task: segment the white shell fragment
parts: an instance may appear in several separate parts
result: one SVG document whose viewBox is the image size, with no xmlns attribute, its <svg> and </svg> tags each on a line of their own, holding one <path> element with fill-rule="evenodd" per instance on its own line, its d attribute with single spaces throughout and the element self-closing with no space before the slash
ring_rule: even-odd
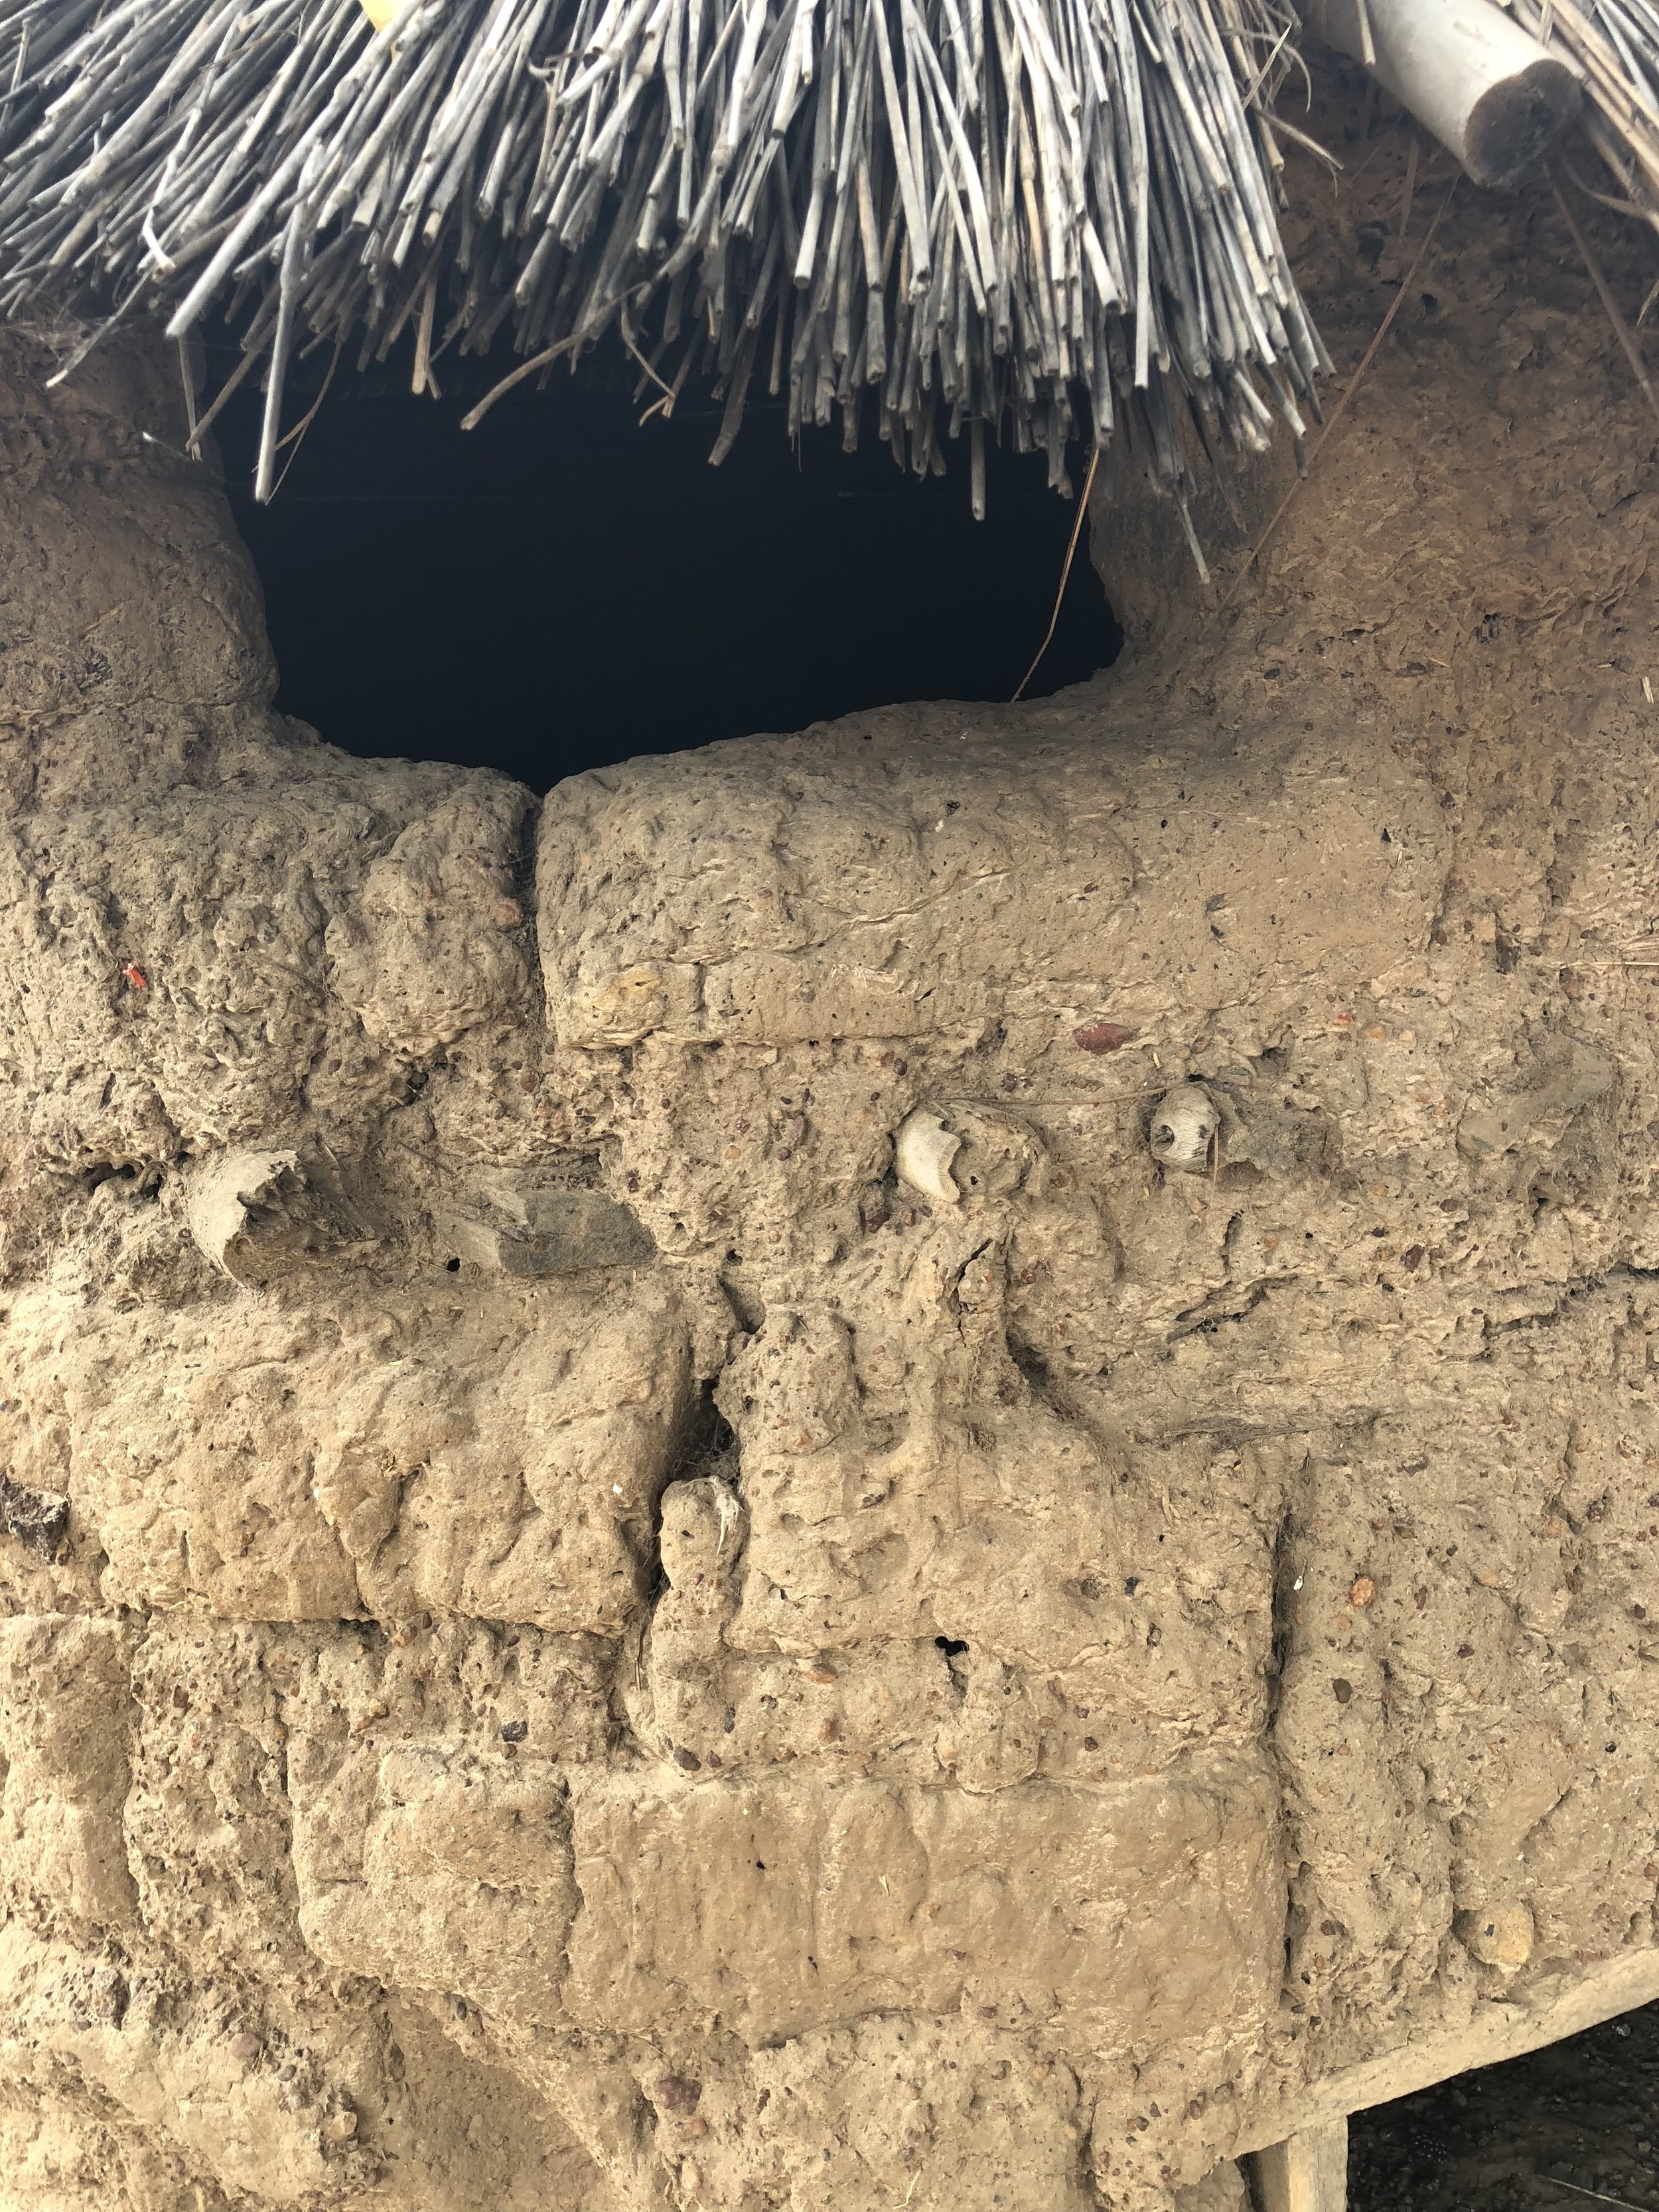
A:
<svg viewBox="0 0 1659 2212">
<path fill-rule="evenodd" d="M 958 1204 L 961 1194 L 949 1170 L 963 1140 L 946 1127 L 939 1115 L 920 1107 L 908 1115 L 897 1131 L 896 1140 L 896 1170 L 901 1179 L 927 1196 L 945 1204 Z"/>
<path fill-rule="evenodd" d="M 196 1182 L 185 1212 L 192 1238 L 206 1258 L 226 1274 L 236 1274 L 230 1254 L 246 1228 L 252 1210 L 273 1195 L 284 1182 L 297 1188 L 301 1182 L 297 1152 L 240 1150 L 225 1155 L 211 1163 Z"/>
<path fill-rule="evenodd" d="M 1021 1188 L 1037 1189 L 1042 1182 L 1045 1162 L 1042 1145 L 1036 1134 L 1025 1122 L 998 1108 L 964 1100 L 947 1103 L 945 1109 L 954 1129 L 961 1133 L 962 1149 L 951 1164 L 951 1179 L 965 1200 L 1006 1198 Z"/>
<path fill-rule="evenodd" d="M 239 1283 L 257 1285 L 341 1249 L 353 1231 L 338 1186 L 325 1159 L 289 1149 L 232 1151 L 210 1159 L 196 1176 L 186 1206 L 186 1224 L 199 1250 L 216 1268 Z"/>
<path fill-rule="evenodd" d="M 1164 1096 L 1154 1111 L 1149 1137 L 1150 1150 L 1164 1167 L 1188 1172 L 1202 1172 L 1211 1165 L 1212 1148 L 1222 1117 L 1213 1098 L 1203 1084 L 1188 1082 L 1177 1085 Z"/>
</svg>

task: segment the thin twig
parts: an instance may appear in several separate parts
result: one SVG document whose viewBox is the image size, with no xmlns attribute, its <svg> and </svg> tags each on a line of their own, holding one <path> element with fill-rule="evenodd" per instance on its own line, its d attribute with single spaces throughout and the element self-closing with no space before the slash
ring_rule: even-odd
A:
<svg viewBox="0 0 1659 2212">
<path fill-rule="evenodd" d="M 1009 703 L 1018 702 L 1054 635 L 1081 532 L 1087 519 L 1088 503 L 1099 459 L 1098 446 L 1091 453 L 1065 558 L 1048 628 L 1037 651 Z"/>
<path fill-rule="evenodd" d="M 261 356 L 259 353 L 247 352 L 225 382 L 205 414 L 202 416 L 191 435 L 188 448 L 195 458 L 199 458 L 201 442 L 237 389 L 257 365 Z"/>
<path fill-rule="evenodd" d="M 293 448 L 275 484 L 271 495 L 273 500 L 279 492 L 298 455 L 306 434 L 316 419 L 328 394 L 341 357 L 342 348 L 337 343 L 321 387 L 315 400 L 301 421 L 280 441 L 277 448 L 291 444 Z"/>
<path fill-rule="evenodd" d="M 626 328 L 622 328 L 620 331 L 624 345 L 652 382 L 655 384 L 671 404 L 675 396 L 674 387 L 670 386 L 646 358 Z"/>
<path fill-rule="evenodd" d="M 178 343 L 178 355 L 186 421 L 186 447 L 194 447 L 198 434 L 198 425 L 196 388 L 191 371 L 189 340 L 181 339 Z"/>
<path fill-rule="evenodd" d="M 1408 234 L 1418 179 L 1419 149 L 1417 132 L 1413 128 L 1409 134 L 1406 168 L 1397 235 L 1402 243 Z"/>
<path fill-rule="evenodd" d="M 1659 416 L 1659 395 L 1649 376 L 1634 337 L 1619 308 L 1601 270 L 1553 174 L 1550 179 L 1552 190 L 1601 301 L 1610 322 L 1642 390 L 1656 415 Z"/>
<path fill-rule="evenodd" d="M 1550 2185 L 1563 2188 L 1601 2202 L 1623 2208 L 1623 2212 L 1648 2212 L 1648 2209 L 1634 2205 L 1628 2200 L 1576 2184 L 1554 2175 L 1542 2175 L 1535 2177 Z"/>
</svg>

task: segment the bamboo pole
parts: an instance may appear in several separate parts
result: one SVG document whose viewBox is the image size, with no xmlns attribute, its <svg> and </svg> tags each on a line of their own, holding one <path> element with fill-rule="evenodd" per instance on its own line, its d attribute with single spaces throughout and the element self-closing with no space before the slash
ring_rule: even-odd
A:
<svg viewBox="0 0 1659 2212">
<path fill-rule="evenodd" d="M 1455 156 L 1475 185 L 1510 188 L 1545 156 L 1580 110 L 1580 87 L 1574 70 L 1488 0 L 1310 0 L 1308 20 L 1329 45 L 1364 63 L 1384 87 Z"/>
</svg>

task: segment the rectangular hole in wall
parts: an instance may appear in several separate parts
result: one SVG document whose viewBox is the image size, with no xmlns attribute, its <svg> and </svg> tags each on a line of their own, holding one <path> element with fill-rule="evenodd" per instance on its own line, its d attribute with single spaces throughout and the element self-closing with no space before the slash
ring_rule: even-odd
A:
<svg viewBox="0 0 1659 2212">
<path fill-rule="evenodd" d="M 1659 2212 L 1659 2002 L 1649 2002 L 1500 2061 L 1444 2074 L 1408 2094 L 1358 2107 L 1347 2117 L 1311 2122 L 1285 2141 L 1263 2147 L 1245 2161 L 1254 2212 L 1545 2212 L 1610 2203 L 1636 2212 Z M 1376 2069 L 1431 2069 L 1437 2055 L 1433 2041 L 1371 2063 Z M 1518 2007 L 1504 2033 L 1528 2040 L 1528 2008 Z M 1603 1964 L 1624 1978 L 1645 1961 L 1638 1956 Z M 1449 2036 L 1439 2046 L 1447 2054 L 1460 2039 Z"/>
<path fill-rule="evenodd" d="M 1602 2197 L 1611 2196 L 1647 2212 L 1659 2212 L 1659 2005 L 1650 2005 L 1506 2062 L 1460 2075 L 1407 2097 L 1356 2113 L 1350 2121 L 1348 2183 L 1349 2212 L 1585 2212 Z"/>
</svg>

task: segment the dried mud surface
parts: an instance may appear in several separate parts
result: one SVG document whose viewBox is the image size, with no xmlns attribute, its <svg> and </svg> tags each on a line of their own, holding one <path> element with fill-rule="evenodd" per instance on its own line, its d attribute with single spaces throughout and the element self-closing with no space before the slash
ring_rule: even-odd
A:
<svg viewBox="0 0 1659 2212">
<path fill-rule="evenodd" d="M 30 341 L 6 340 L 0 976 L 0 2206 L 11 2212 L 243 2208 L 805 2207 L 1239 2212 L 1235 2154 L 1333 2069 L 1558 1991 L 1596 1962 L 1652 1948 L 1659 1861 L 1656 1426 L 1659 722 L 1646 698 L 1654 431 L 1544 206 L 1465 198 L 1445 217 L 1436 300 L 1401 331 L 1251 584 L 1159 661 L 1027 709 L 911 708 L 579 777 L 542 802 L 488 774 L 345 758 L 274 715 L 254 586 L 210 486 L 180 463 L 167 362 L 135 351 L 48 393 Z M 1327 329 L 1358 353 L 1395 252 L 1357 200 L 1314 239 Z M 1204 1082 L 1222 1128 L 1207 1173 L 1168 1170 L 1150 1146 L 1158 1098 L 1182 1078 Z M 945 1186 L 899 1177 L 896 1140 L 918 1113 L 956 1142 Z"/>
</svg>

